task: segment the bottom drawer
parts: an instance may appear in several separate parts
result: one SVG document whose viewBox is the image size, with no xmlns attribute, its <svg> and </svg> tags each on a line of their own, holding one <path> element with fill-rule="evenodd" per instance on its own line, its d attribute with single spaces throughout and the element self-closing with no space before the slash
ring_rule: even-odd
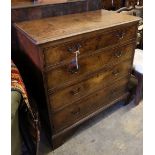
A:
<svg viewBox="0 0 155 155">
<path fill-rule="evenodd" d="M 112 85 L 111 86 L 98 91 L 86 97 L 79 101 L 74 103 L 74 104 L 67 107 L 58 112 L 54 113 L 52 118 L 53 122 L 54 132 L 57 132 L 73 124 L 79 120 L 83 118 L 93 112 L 114 100 L 123 95 L 126 91 L 128 80 L 129 79 L 125 78 L 124 79 L 117 81 Z"/>
</svg>

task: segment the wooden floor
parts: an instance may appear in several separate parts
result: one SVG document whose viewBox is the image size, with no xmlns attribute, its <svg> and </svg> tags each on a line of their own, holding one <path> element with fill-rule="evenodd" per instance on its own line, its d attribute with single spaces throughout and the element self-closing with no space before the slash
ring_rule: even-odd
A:
<svg viewBox="0 0 155 155">
<path fill-rule="evenodd" d="M 48 142 L 44 136 L 42 136 L 40 147 L 39 155 L 143 155 L 143 116 L 143 101 L 138 106 L 134 106 L 133 101 L 128 105 L 123 107 L 123 103 L 119 103 L 110 108 L 106 111 L 100 114 L 96 117 L 87 122 L 80 127 L 73 137 L 69 139 L 66 143 L 54 151 L 52 152 Z"/>
</svg>

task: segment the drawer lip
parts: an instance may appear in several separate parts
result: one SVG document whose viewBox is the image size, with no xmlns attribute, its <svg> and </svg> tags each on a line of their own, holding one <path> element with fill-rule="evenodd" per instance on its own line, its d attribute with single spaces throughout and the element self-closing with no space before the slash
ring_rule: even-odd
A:
<svg viewBox="0 0 155 155">
<path fill-rule="evenodd" d="M 65 109 L 66 108 L 71 105 L 73 105 L 81 101 L 85 98 L 92 95 L 97 92 L 102 90 L 108 88 L 110 84 L 114 84 L 112 83 L 119 81 L 123 79 L 128 79 L 130 74 L 125 74 L 127 75 L 122 76 L 115 80 L 110 83 L 108 80 L 108 85 L 104 86 L 105 87 L 100 87 L 100 88 L 86 95 L 84 95 L 76 100 L 77 101 L 74 101 L 64 105 L 65 106 L 62 106 L 59 108 L 52 110 L 52 105 L 50 105 L 51 107 L 51 113 L 54 114 Z M 53 103 L 48 103 L 51 104 Z"/>
<path fill-rule="evenodd" d="M 69 119 L 68 115 L 66 118 L 67 118 L 66 121 L 67 124 L 65 126 L 64 123 L 60 126 L 55 126 L 54 124 L 58 121 L 54 120 L 56 121 L 53 120 L 53 127 L 55 128 L 53 128 L 55 132 L 58 132 L 68 127 L 69 126 L 73 125 L 73 124 L 87 116 L 95 111 L 97 111 L 99 109 L 106 106 L 107 105 L 108 105 L 108 103 L 116 100 L 121 96 L 127 92 L 128 92 L 127 87 L 126 88 L 128 81 L 127 79 L 124 79 L 124 81 L 121 87 L 117 87 L 119 86 L 113 88 L 108 92 L 109 94 L 111 90 L 113 90 L 117 89 L 117 88 L 121 90 L 124 86 L 124 90 L 120 93 L 119 93 L 113 97 L 112 97 L 110 101 L 106 100 L 103 101 L 103 104 L 95 106 L 95 110 L 94 109 L 89 107 L 88 110 L 89 111 L 84 111 L 78 116 L 74 119 L 72 120 L 73 119 Z M 72 106 L 73 106 L 73 109 L 75 109 L 74 106 L 77 107 L 81 107 L 77 105 L 79 104 L 76 104 L 72 105 L 70 105 L 69 108 L 70 110 L 66 112 L 69 113 L 69 112 L 72 108 Z M 52 113 L 53 117 L 58 118 L 57 113 Z M 61 114 L 67 107 L 66 108 L 58 112 L 58 114 Z M 95 93 L 105 90 L 105 88 L 100 90 L 99 90 L 96 92 Z M 80 101 L 76 102 L 78 103 L 82 102 Z M 94 95 L 92 94 L 90 95 L 88 96 L 90 96 Z M 106 105 L 105 103 L 106 101 L 107 103 Z M 84 105 L 87 106 L 87 105 L 88 104 Z"/>
<path fill-rule="evenodd" d="M 113 49 L 120 48 L 131 44 L 132 45 L 137 42 L 136 41 L 135 39 L 137 38 L 133 38 L 131 39 L 120 44 L 120 43 L 113 45 L 108 46 L 95 51 L 90 52 L 92 53 L 86 54 L 85 54 L 78 56 L 79 59 L 94 55 L 100 53 L 104 52 L 104 50 Z M 43 72 L 46 73 L 52 70 L 60 67 L 65 65 L 66 63 L 67 65 L 68 60 L 66 60 L 58 64 L 47 66 L 44 68 Z"/>
</svg>

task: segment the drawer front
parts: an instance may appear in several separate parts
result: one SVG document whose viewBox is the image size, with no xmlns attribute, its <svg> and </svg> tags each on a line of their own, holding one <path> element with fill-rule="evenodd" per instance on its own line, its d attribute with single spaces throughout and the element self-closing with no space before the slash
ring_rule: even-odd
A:
<svg viewBox="0 0 155 155">
<path fill-rule="evenodd" d="M 79 120 L 90 114 L 100 108 L 106 105 L 112 101 L 123 95 L 126 91 L 127 84 L 128 80 L 127 79 L 123 79 L 119 81 L 118 81 L 109 87 L 96 92 L 93 94 L 85 98 L 79 102 L 75 103 L 74 104 L 67 107 L 61 111 L 57 112 L 58 113 L 53 114 L 52 118 L 53 122 L 54 130 L 56 132 L 58 132 L 63 129 L 73 124 Z"/>
<path fill-rule="evenodd" d="M 83 77 L 83 76 L 87 76 L 107 66 L 119 63 L 120 62 L 129 59 L 131 59 L 133 55 L 134 47 L 132 44 L 128 45 L 116 48 L 110 48 L 98 53 L 90 55 L 86 57 L 81 58 L 78 60 L 79 68 L 77 71 L 75 66 L 71 67 L 72 61 L 70 61 L 66 64 L 59 67 L 51 70 L 46 73 L 47 84 L 47 88 L 49 89 L 57 87 L 63 84 L 66 84 L 71 83 L 77 81 L 77 79 Z"/>
<path fill-rule="evenodd" d="M 75 56 L 74 52 L 79 49 L 80 51 L 80 55 L 82 55 L 86 53 L 92 52 L 110 45 L 113 45 L 118 43 L 122 43 L 122 41 L 126 41 L 126 40 L 135 38 L 136 36 L 136 32 L 137 26 L 131 26 L 127 27 L 123 27 L 111 32 L 105 33 L 91 37 L 79 40 L 73 40 L 73 41 L 62 44 L 58 44 L 60 45 L 54 47 L 50 47 L 44 50 L 45 65 L 48 66 L 61 63 L 62 61 L 70 59 Z"/>
<path fill-rule="evenodd" d="M 88 79 L 81 82 L 57 91 L 50 95 L 49 97 L 52 108 L 52 111 L 56 111 L 78 100 L 78 99 L 88 95 L 102 88 L 103 88 L 117 80 L 122 78 L 123 77 L 128 76 L 131 70 L 131 66 L 132 60 L 130 60 L 125 62 L 124 62 L 114 66 L 105 68 L 105 69 Z"/>
</svg>

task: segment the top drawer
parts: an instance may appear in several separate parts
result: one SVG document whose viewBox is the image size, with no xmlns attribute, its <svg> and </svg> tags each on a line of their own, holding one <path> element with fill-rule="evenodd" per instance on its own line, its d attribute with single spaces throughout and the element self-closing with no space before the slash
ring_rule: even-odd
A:
<svg viewBox="0 0 155 155">
<path fill-rule="evenodd" d="M 113 44 L 122 43 L 122 41 L 124 41 L 135 38 L 136 36 L 137 26 L 135 25 L 131 25 L 129 26 L 123 26 L 114 30 L 110 32 L 106 32 L 98 34 L 93 33 L 90 35 L 84 38 L 78 39 L 75 37 L 71 39 L 73 40 L 65 43 L 50 47 L 44 49 L 44 57 L 45 65 L 46 67 L 61 63 L 62 62 L 65 60 L 70 59 L 73 57 L 74 57 L 75 53 L 73 53 L 79 49 L 80 51 L 80 55 L 94 51 L 96 51 L 97 50 Z"/>
</svg>

